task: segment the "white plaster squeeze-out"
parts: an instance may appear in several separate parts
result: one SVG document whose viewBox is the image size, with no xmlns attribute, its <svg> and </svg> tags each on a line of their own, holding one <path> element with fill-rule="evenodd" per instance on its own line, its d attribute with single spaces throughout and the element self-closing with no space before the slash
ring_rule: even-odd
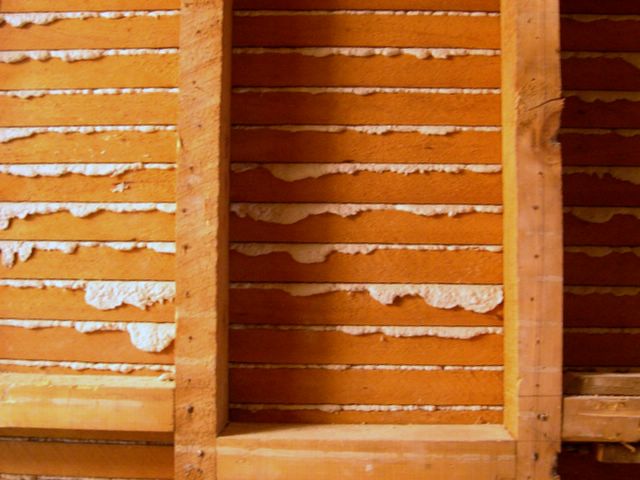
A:
<svg viewBox="0 0 640 480">
<path fill-rule="evenodd" d="M 640 295 L 640 287 L 615 287 L 603 286 L 605 287 L 597 286 L 567 286 L 563 289 L 565 293 L 575 295 L 591 295 L 595 294 L 600 295 L 629 296 L 635 296 Z"/>
<path fill-rule="evenodd" d="M 243 255 L 250 256 L 260 256 L 275 253 L 288 253 L 296 262 L 308 264 L 325 262 L 330 254 L 337 253 L 347 255 L 367 255 L 380 250 L 423 251 L 481 251 L 495 253 L 502 253 L 502 247 L 497 245 L 423 245 L 397 244 L 345 244 L 297 243 L 293 244 L 281 243 L 231 243 L 230 249 Z"/>
<path fill-rule="evenodd" d="M 373 135 L 383 135 L 393 133 L 417 133 L 429 136 L 444 136 L 461 132 L 482 132 L 487 133 L 500 132 L 502 127 L 496 126 L 454 126 L 406 125 L 362 125 L 358 126 L 336 125 L 267 125 L 265 126 L 232 126 L 233 130 L 268 130 L 283 131 L 295 133 L 304 132 L 312 132 L 335 133 L 354 132 Z"/>
<path fill-rule="evenodd" d="M 564 213 L 570 214 L 583 221 L 593 223 L 605 223 L 609 221 L 616 215 L 628 215 L 640 219 L 640 208 L 636 207 L 565 207 L 563 210 Z"/>
<path fill-rule="evenodd" d="M 90 11 L 70 12 L 40 12 L 18 13 L 0 13 L 0 24 L 5 23 L 12 27 L 19 28 L 25 27 L 31 25 L 47 25 L 60 20 L 65 20 L 98 18 L 107 19 L 116 19 L 138 17 L 149 17 L 174 16 L 179 15 L 179 10 L 170 10 L 148 11 L 141 10 L 139 11 L 108 11 L 94 12 Z"/>
<path fill-rule="evenodd" d="M 626 91 L 588 91 L 564 91 L 564 97 L 574 97 L 580 99 L 581 101 L 590 103 L 599 102 L 612 103 L 618 101 L 631 101 L 635 102 L 640 101 L 640 92 L 632 91 L 634 92 Z"/>
<path fill-rule="evenodd" d="M 174 214 L 176 208 L 175 203 L 92 203 L 68 202 L 64 203 L 52 202 L 0 202 L 0 231 L 9 228 L 10 222 L 14 219 L 24 219 L 30 216 L 52 214 L 62 212 L 67 212 L 76 217 L 83 218 L 99 212 L 126 213 L 141 212 L 148 212 L 157 211 L 169 214 Z"/>
<path fill-rule="evenodd" d="M 292 224 L 314 215 L 330 214 L 339 216 L 344 218 L 354 216 L 364 212 L 379 211 L 389 211 L 406 212 L 421 216 L 438 216 L 445 215 L 451 217 L 473 213 L 496 214 L 502 213 L 502 207 L 494 205 L 453 205 L 433 204 L 429 205 L 421 204 L 339 204 L 331 203 L 317 204 L 309 203 L 287 204 L 265 203 L 231 203 L 231 211 L 240 218 L 248 217 L 256 221 L 284 224 Z M 0 221 L 1 219 L 1 206 L 0 208 Z"/>
<path fill-rule="evenodd" d="M 40 177 L 58 177 L 70 174 L 74 174 L 86 176 L 107 176 L 116 177 L 131 171 L 148 170 L 172 170 L 176 168 L 176 165 L 172 163 L 145 163 L 138 162 L 134 163 L 115 163 L 111 164 L 105 163 L 60 164 L 0 164 L 0 174 L 31 178 Z"/>
<path fill-rule="evenodd" d="M 356 15 L 409 16 L 450 16 L 473 17 L 499 17 L 499 13 L 495 12 L 469 11 L 417 10 L 370 10 L 344 9 L 342 10 L 243 10 L 238 10 L 234 11 L 234 16 L 242 17 L 253 16 L 323 16 L 346 15 Z"/>
<path fill-rule="evenodd" d="M 561 58 L 566 59 L 607 59 L 622 60 L 640 70 L 640 53 L 636 52 L 561 52 Z"/>
<path fill-rule="evenodd" d="M 83 290 L 85 294 L 85 303 L 99 310 L 111 310 L 124 305 L 130 305 L 143 310 L 157 303 L 163 303 L 167 301 L 172 301 L 175 297 L 175 283 L 170 281 L 97 281 L 75 280 L 34 280 L 0 279 L 0 287 L 23 288 L 56 288 L 72 290 Z"/>
<path fill-rule="evenodd" d="M 70 241 L 0 241 L 0 254 L 2 266 L 9 268 L 13 266 L 16 261 L 26 262 L 36 250 L 47 251 L 54 251 L 66 254 L 72 254 L 76 252 L 78 248 L 88 248 L 103 247 L 121 251 L 130 251 L 140 249 L 150 249 L 158 253 L 175 254 L 175 243 L 171 242 L 124 242 Z"/>
<path fill-rule="evenodd" d="M 640 247 L 618 247 L 596 246 L 570 246 L 564 248 L 564 253 L 579 253 L 587 255 L 590 257 L 604 257 L 611 254 L 624 254 L 631 253 L 640 258 Z"/>
<path fill-rule="evenodd" d="M 472 405 L 386 405 L 364 404 L 259 404 L 231 403 L 230 408 L 237 410 L 246 410 L 250 412 L 254 412 L 274 410 L 279 411 L 319 411 L 328 413 L 351 412 L 435 412 L 466 411 L 502 411 L 504 407 L 498 406 Z"/>
<path fill-rule="evenodd" d="M 57 59 L 66 62 L 72 62 L 92 60 L 110 56 L 127 56 L 150 55 L 174 55 L 178 53 L 178 48 L 160 48 L 156 49 L 148 48 L 140 49 L 83 49 L 61 50 L 24 50 L 6 51 L 0 52 L 0 63 L 16 63 L 28 60 L 41 61 L 47 61 L 53 59 Z"/>
<path fill-rule="evenodd" d="M 458 174 L 465 172 L 489 174 L 500 173 L 502 169 L 501 165 L 481 164 L 394 164 L 372 163 L 231 163 L 231 169 L 232 173 L 241 173 L 257 169 L 266 169 L 273 177 L 289 182 L 312 178 L 317 178 L 328 175 L 343 174 L 353 175 L 361 172 L 380 173 L 392 173 L 404 175 L 417 174 L 442 173 Z"/>
<path fill-rule="evenodd" d="M 319 94 L 334 93 L 343 93 L 364 96 L 382 93 L 383 94 L 397 94 L 401 93 L 418 94 L 431 94 L 454 95 L 458 94 L 471 95 L 499 95 L 501 91 L 499 88 L 443 88 L 421 87 L 239 87 L 231 89 L 235 94 L 254 93 L 302 93 L 315 95 Z"/>
<path fill-rule="evenodd" d="M 139 350 L 147 352 L 160 352 L 166 349 L 175 339 L 176 327 L 175 323 L 149 323 L 115 322 L 75 321 L 53 320 L 24 320 L 0 319 L 0 326 L 31 329 L 54 328 L 72 328 L 81 333 L 91 333 L 105 331 L 120 331 L 128 333 L 132 344 Z"/>
<path fill-rule="evenodd" d="M 0 96 L 13 97 L 23 99 L 29 99 L 41 97 L 48 95 L 128 95 L 133 94 L 138 95 L 145 94 L 166 93 L 177 94 L 180 89 L 173 87 L 166 88 L 152 87 L 145 87 L 143 88 L 107 88 L 85 89 L 51 89 L 29 90 L 8 90 L 0 91 Z"/>
<path fill-rule="evenodd" d="M 250 324 L 232 324 L 230 330 L 253 330 L 258 329 L 288 331 L 336 332 L 354 336 L 381 334 L 388 337 L 402 338 L 419 337 L 433 337 L 451 339 L 470 339 L 485 335 L 501 335 L 503 331 L 502 327 L 484 326 L 480 327 L 466 326 L 390 326 L 370 325 L 302 326 Z"/>
<path fill-rule="evenodd" d="M 8 366 L 34 368 L 62 368 L 77 371 L 93 370 L 100 371 L 108 371 L 116 373 L 128 374 L 128 373 L 145 371 L 165 373 L 173 375 L 175 372 L 175 365 L 145 364 L 113 363 L 77 362 L 64 361 L 33 360 L 4 360 L 0 359 L 0 366 Z"/>
<path fill-rule="evenodd" d="M 51 133 L 62 134 L 88 134 L 103 133 L 126 132 L 153 133 L 155 132 L 176 131 L 176 127 L 172 125 L 164 126 L 146 125 L 144 126 L 84 126 L 62 127 L 20 127 L 0 128 L 0 143 L 6 143 L 14 140 L 32 137 L 34 135 Z"/>
<path fill-rule="evenodd" d="M 478 313 L 487 313 L 495 309 L 503 300 L 503 290 L 501 285 L 470 285 L 436 284 L 382 284 L 340 283 L 231 283 L 231 289 L 247 289 L 280 290 L 292 296 L 310 296 L 338 292 L 357 293 L 361 292 L 367 293 L 375 300 L 384 305 L 392 305 L 398 298 L 409 297 L 420 297 L 429 305 L 436 308 L 447 309 L 460 308 Z"/>
<path fill-rule="evenodd" d="M 623 181 L 637 185 L 640 185 L 640 167 L 580 167 L 563 167 L 563 174 L 568 175 L 582 174 L 595 176 L 600 179 L 610 176 L 614 179 Z"/>
<path fill-rule="evenodd" d="M 465 56 L 496 56 L 500 55 L 500 50 L 494 49 L 443 48 L 407 48 L 385 47 L 380 48 L 370 47 L 309 47 L 305 48 L 233 48 L 233 54 L 255 55 L 270 54 L 296 54 L 305 56 L 320 57 L 336 56 L 359 57 L 370 57 L 374 56 L 395 57 L 405 55 L 412 56 L 418 59 L 426 59 L 430 58 L 439 59 L 447 59 L 452 57 Z"/>
<path fill-rule="evenodd" d="M 230 362 L 228 368 L 245 369 L 261 369 L 265 370 L 284 369 L 312 369 L 342 371 L 347 370 L 361 370 L 370 371 L 374 370 L 385 371 L 504 371 L 504 367 L 500 365 L 472 365 L 468 366 L 460 365 L 409 365 L 387 364 L 278 364 L 256 363 L 244 363 Z"/>
</svg>

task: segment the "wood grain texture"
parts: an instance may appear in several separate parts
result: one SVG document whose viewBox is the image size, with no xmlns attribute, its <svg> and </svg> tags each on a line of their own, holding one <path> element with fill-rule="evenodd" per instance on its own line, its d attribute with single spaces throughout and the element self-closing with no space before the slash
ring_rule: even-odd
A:
<svg viewBox="0 0 640 480">
<path fill-rule="evenodd" d="M 3 390 L 3 402 L 0 406 L 1 415 L 0 428 L 35 428 L 164 432 L 173 431 L 173 386 L 171 382 L 163 382 L 157 379 L 135 378 L 125 378 L 114 376 L 62 376 L 42 374 L 38 375 L 0 373 L 0 384 Z"/>
<path fill-rule="evenodd" d="M 562 379 L 562 214 L 560 149 L 554 138 L 560 126 L 561 100 L 559 49 L 560 45 L 559 4 L 558 0 L 538 0 L 527 2 L 505 1 L 501 2 L 502 38 L 503 160 L 504 199 L 505 331 L 505 425 L 516 439 L 517 457 L 516 479 L 556 479 L 555 465 L 560 446 Z"/>
<path fill-rule="evenodd" d="M 635 442 L 640 441 L 640 397 L 626 396 L 566 396 L 564 400 L 564 410 L 562 432 L 563 440 L 568 441 L 593 442 Z"/>
<path fill-rule="evenodd" d="M 32 11 L 36 12 L 47 11 L 107 11 L 130 10 L 152 10 L 175 9 L 181 8 L 179 0 L 3 0 L 0 10 L 4 12 L 28 12 Z"/>
<path fill-rule="evenodd" d="M 640 396 L 640 373 L 607 373 L 569 372 L 564 375 L 564 393 L 572 395 L 609 395 Z"/>
<path fill-rule="evenodd" d="M 180 267 L 176 279 L 177 297 L 176 386 L 175 409 L 175 480 L 216 479 L 216 436 L 225 426 L 227 419 L 227 403 L 228 237 L 229 98 L 231 51 L 231 0 L 183 0 L 180 39 L 180 95 L 179 130 L 181 150 L 178 163 L 176 232 L 177 240 L 177 263 Z"/>
<path fill-rule="evenodd" d="M 326 10 L 354 9 L 373 10 L 377 9 L 420 10 L 454 10 L 499 11 L 499 0 L 457 0 L 453 2 L 449 0 L 307 0 L 302 4 L 296 0 L 236 0 L 234 8 L 251 10 L 255 9 L 266 10 L 328 9 Z"/>
<path fill-rule="evenodd" d="M 613 464 L 636 464 L 640 464 L 640 455 L 635 445 L 621 444 L 597 444 L 596 457 L 599 462 Z"/>
</svg>

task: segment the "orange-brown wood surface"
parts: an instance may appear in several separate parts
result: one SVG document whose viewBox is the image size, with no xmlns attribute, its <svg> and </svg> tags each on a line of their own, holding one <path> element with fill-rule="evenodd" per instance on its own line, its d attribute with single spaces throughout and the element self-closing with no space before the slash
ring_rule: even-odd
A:
<svg viewBox="0 0 640 480">
<path fill-rule="evenodd" d="M 426 45 L 430 47 L 447 47 L 496 49 L 500 47 L 499 36 L 499 19 L 495 17 L 411 15 L 354 15 L 347 13 L 335 13 L 328 15 L 292 15 L 242 16 L 234 18 L 233 29 L 234 46 L 352 46 L 411 47 Z"/>
<path fill-rule="evenodd" d="M 379 364 L 406 365 L 499 365 L 503 362 L 500 346 L 503 340 L 501 335 L 483 335 L 470 339 L 439 338 L 430 336 L 404 337 L 397 338 L 380 334 L 360 335 L 351 335 L 340 332 L 331 332 L 296 330 L 275 330 L 259 328 L 248 328 L 240 330 L 231 329 L 230 334 L 230 360 L 236 362 L 278 364 Z"/>
<path fill-rule="evenodd" d="M 499 70 L 500 60 L 499 56 L 469 56 L 451 57 L 444 59 L 420 59 L 410 55 L 387 57 L 379 55 L 364 58 L 335 55 L 324 57 L 317 57 L 291 53 L 265 53 L 261 54 L 235 53 L 233 63 L 233 86 L 322 86 L 431 87 L 500 88 Z"/>
<path fill-rule="evenodd" d="M 469 326 L 498 326 L 502 324 L 502 309 L 501 305 L 485 315 L 458 308 L 450 309 L 442 309 L 429 306 L 421 297 L 406 297 L 395 301 L 391 307 L 374 300 L 368 293 L 335 292 L 305 297 L 296 297 L 279 290 L 230 288 L 230 318 L 232 323 L 260 324 L 347 325 L 378 325 L 421 326 L 428 325 Z"/>
<path fill-rule="evenodd" d="M 175 93 L 146 93 L 130 94 L 124 93 L 112 95 L 96 95 L 92 94 L 74 95 L 47 95 L 27 99 L 23 99 L 7 96 L 0 96 L 0 108 L 3 112 L 0 122 L 0 126 L 33 126 L 66 125 L 163 125 L 176 123 L 177 97 Z"/>
<path fill-rule="evenodd" d="M 446 204 L 450 203 L 473 204 L 500 204 L 502 199 L 502 186 L 500 174 L 475 173 L 471 172 L 447 173 L 430 172 L 407 174 L 387 172 L 380 173 L 366 172 L 359 172 L 355 174 L 336 174 L 291 182 L 279 179 L 264 169 L 255 169 L 246 172 L 233 174 L 231 180 L 231 200 L 237 202 L 289 202 L 368 203 L 423 203 Z"/>
<path fill-rule="evenodd" d="M 236 9 L 281 9 L 288 10 L 311 9 L 361 9 L 365 10 L 374 9 L 398 9 L 421 10 L 448 10 L 499 11 L 499 0 L 493 0 L 441 0 L 307 0 L 302 4 L 296 0 L 236 0 L 234 4 Z"/>
<path fill-rule="evenodd" d="M 108 132 L 87 134 L 77 133 L 44 133 L 0 144 L 0 152 L 4 163 L 161 163 L 174 163 L 176 159 L 176 153 L 177 133 L 170 131 L 153 132 L 149 133 L 131 131 L 123 132 Z"/>
<path fill-rule="evenodd" d="M 10 359 L 68 361 L 124 363 L 171 364 L 173 360 L 173 347 L 171 346 L 158 353 L 145 352 L 136 348 L 131 342 L 127 332 L 111 331 L 105 331 L 90 333 L 81 333 L 72 328 L 58 327 L 30 329 L 20 327 L 0 326 L 0 333 L 4 341 L 0 347 L 1 358 Z"/>
<path fill-rule="evenodd" d="M 6 12 L 53 11 L 98 11 L 137 10 L 135 9 L 146 10 L 178 9 L 181 6 L 179 0 L 3 0 L 1 9 Z"/>
<path fill-rule="evenodd" d="M 242 125 L 288 124 L 389 124 L 412 125 L 419 124 L 442 125 L 497 125 L 500 121 L 500 96 L 495 94 L 472 94 L 396 93 L 373 93 L 369 95 L 358 95 L 351 93 L 316 93 L 276 92 L 257 92 L 235 93 L 231 115 L 232 123 Z M 461 116 L 458 111 L 465 111 L 465 115 Z"/>
<path fill-rule="evenodd" d="M 45 61 L 26 60 L 15 64 L 0 63 L 0 88 L 5 89 L 38 89 L 49 88 L 53 89 L 135 87 L 173 87 L 177 85 L 177 55 L 150 55 L 137 55 L 107 56 L 97 59 L 86 61 L 67 62 L 56 59 Z"/>
<path fill-rule="evenodd" d="M 88 176 L 76 174 L 68 174 L 57 177 L 39 177 L 35 178 L 0 174 L 0 201 L 9 202 L 21 201 L 34 202 L 173 202 L 175 195 L 175 171 L 162 169 L 147 169 L 143 170 L 133 170 L 117 176 Z M 120 184 L 126 185 L 123 191 L 117 190 Z"/>
<path fill-rule="evenodd" d="M 178 46 L 178 36 L 179 16 L 138 17 L 115 19 L 96 18 L 82 19 L 62 19 L 48 25 L 33 25 L 28 28 L 14 28 L 6 23 L 0 26 L 0 49 L 5 50 L 79 49 L 138 48 L 169 48 Z"/>
<path fill-rule="evenodd" d="M 309 217 L 294 224 L 286 225 L 254 221 L 246 218 L 242 219 L 232 214 L 231 221 L 231 241 L 309 242 L 368 243 L 425 243 L 456 244 L 462 241 L 472 244 L 499 244 L 501 240 L 501 218 L 500 214 L 482 213 L 472 213 L 451 217 L 445 216 L 423 217 L 404 212 L 388 211 L 361 212 L 358 216 L 344 218 L 334 215 L 326 214 Z"/>
<path fill-rule="evenodd" d="M 230 373 L 230 402 L 235 403 L 303 403 L 360 404 L 381 404 L 488 405 L 500 405 L 502 401 L 502 372 L 488 371 L 410 371 L 366 370 L 280 369 L 231 368 Z"/>
<path fill-rule="evenodd" d="M 366 255 L 330 254 L 324 262 L 316 263 L 298 263 L 288 253 L 275 253 L 253 257 L 232 252 L 231 282 L 348 282 L 401 283 L 491 283 L 500 284 L 502 280 L 502 268 L 501 255 L 497 253 L 478 251 L 422 251 L 400 250 L 380 250 Z"/>
<path fill-rule="evenodd" d="M 251 130 L 237 129 L 232 130 L 231 142 L 231 153 L 233 162 L 280 162 L 284 163 L 305 162 L 323 163 L 328 162 L 397 163 L 441 163 L 445 164 L 459 163 L 500 164 L 500 133 L 470 131 L 453 133 L 446 135 L 425 135 L 418 133 L 395 132 L 378 135 L 349 131 L 339 133 L 306 131 L 302 132 L 289 132 L 265 127 Z"/>
<path fill-rule="evenodd" d="M 56 251 L 42 251 L 36 249 L 28 260 L 23 262 L 18 260 L 11 268 L 0 266 L 0 278 L 27 279 L 39 278 L 44 279 L 88 279 L 103 280 L 107 279 L 116 280 L 173 280 L 175 272 L 175 259 L 173 255 L 156 252 L 149 248 L 120 251 L 105 246 L 101 247 L 79 247 L 72 255 Z"/>
</svg>

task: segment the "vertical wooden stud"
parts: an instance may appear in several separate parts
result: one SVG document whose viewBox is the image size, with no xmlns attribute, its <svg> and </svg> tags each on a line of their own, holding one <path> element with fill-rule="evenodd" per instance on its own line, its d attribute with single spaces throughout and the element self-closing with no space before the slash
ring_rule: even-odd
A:
<svg viewBox="0 0 640 480">
<path fill-rule="evenodd" d="M 178 127 L 180 152 L 177 171 L 177 241 L 176 309 L 177 313 L 175 420 L 175 476 L 176 480 L 211 479 L 216 478 L 216 437 L 227 422 L 227 360 L 228 222 L 228 178 L 229 125 L 231 0 L 182 0 L 180 41 L 180 110 Z"/>
<path fill-rule="evenodd" d="M 504 183 L 505 327 L 505 425 L 517 441 L 517 479 L 555 479 L 555 460 L 560 447 L 562 340 L 562 228 L 561 161 L 560 148 L 556 141 L 562 107 L 559 48 L 559 0 L 501 0 L 502 62 L 502 107 Z"/>
</svg>

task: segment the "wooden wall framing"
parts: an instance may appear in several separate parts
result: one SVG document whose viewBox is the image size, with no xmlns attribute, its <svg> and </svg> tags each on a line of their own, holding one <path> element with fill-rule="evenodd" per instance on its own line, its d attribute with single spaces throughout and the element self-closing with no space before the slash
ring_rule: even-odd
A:
<svg viewBox="0 0 640 480">
<path fill-rule="evenodd" d="M 349 478 L 422 478 L 427 468 L 431 479 L 476 478 L 552 479 L 555 475 L 555 459 L 560 446 L 561 396 L 562 254 L 560 149 L 555 141 L 562 103 L 560 99 L 558 0 L 502 0 L 504 200 L 505 210 L 506 365 L 505 426 L 366 426 L 301 426 L 226 424 L 227 195 L 228 135 L 230 0 L 183 0 L 181 34 L 181 111 L 179 129 L 182 150 L 178 168 L 177 249 L 178 274 L 177 283 L 178 338 L 176 348 L 175 457 L 176 479 L 276 479 L 304 473 L 306 479 Z"/>
</svg>

